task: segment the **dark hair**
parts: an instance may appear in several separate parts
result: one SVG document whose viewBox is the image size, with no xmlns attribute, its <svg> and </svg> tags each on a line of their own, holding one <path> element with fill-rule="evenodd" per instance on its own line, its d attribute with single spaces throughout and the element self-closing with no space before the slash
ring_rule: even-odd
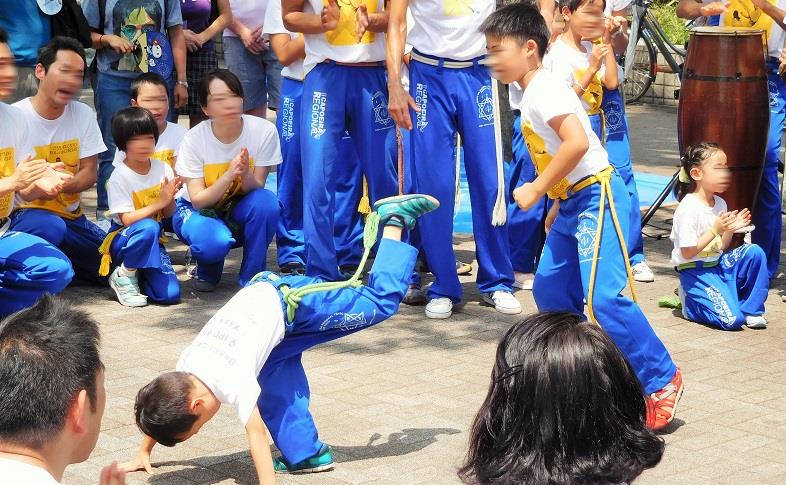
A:
<svg viewBox="0 0 786 485">
<path fill-rule="evenodd" d="M 169 372 L 161 375 L 139 390 L 136 397 L 135 406 L 135 417 L 137 425 L 142 432 L 162 445 L 171 447 L 182 441 L 182 436 L 191 429 L 198 417 L 189 410 L 189 394 L 193 387 L 187 372 Z"/>
<path fill-rule="evenodd" d="M 126 151 L 128 142 L 135 136 L 144 135 L 153 135 L 157 143 L 159 136 L 159 130 L 154 117 L 149 111 L 143 108 L 134 106 L 123 108 L 113 116 L 111 126 L 111 131 L 116 147 L 122 151 Z"/>
<path fill-rule="evenodd" d="M 545 55 L 550 36 L 550 31 L 544 19 L 538 10 L 528 3 L 515 3 L 495 10 L 478 28 L 483 34 L 490 34 L 500 38 L 509 37 L 515 39 L 521 46 L 531 39 L 537 44 L 540 57 Z"/>
<path fill-rule="evenodd" d="M 583 316 L 567 313 L 541 313 L 529 317 L 510 328 L 499 344 L 488 394 L 473 423 L 468 454 L 459 475 L 466 483 L 523 484 L 577 484 L 630 482 L 645 469 L 655 466 L 660 460 L 664 449 L 664 441 L 647 429 L 645 423 L 646 408 L 643 390 L 629 363 L 600 327 L 583 321 Z"/>
<path fill-rule="evenodd" d="M 0 441 L 37 449 L 53 439 L 63 428 L 72 403 L 81 390 L 86 390 L 91 406 L 95 413 L 97 401 L 97 375 L 103 367 L 99 353 L 100 336 L 97 323 L 85 312 L 74 308 L 65 299 L 44 295 L 34 306 L 11 315 L 0 322 L 0 420 Z"/>
<path fill-rule="evenodd" d="M 8 42 L 8 35 L 6 31 L 4 29 L 0 28 L 0 43 L 7 44 Z"/>
<path fill-rule="evenodd" d="M 49 42 L 39 49 L 37 63 L 43 65 L 45 72 L 48 72 L 50 66 L 55 62 L 58 51 L 71 51 L 77 53 L 82 59 L 86 67 L 85 52 L 80 42 L 73 38 L 61 36 L 57 36 L 52 38 Z"/>
<path fill-rule="evenodd" d="M 245 97 L 244 96 L 242 84 L 236 75 L 230 71 L 225 69 L 217 69 L 207 74 L 201 81 L 198 92 L 199 103 L 202 108 L 206 107 L 208 102 L 209 88 L 211 82 L 217 79 L 222 81 L 226 84 L 230 91 L 241 98 Z"/>
<path fill-rule="evenodd" d="M 570 12 L 574 12 L 583 5 L 587 4 L 594 3 L 595 0 L 560 0 L 559 3 L 560 8 L 567 7 Z M 604 10 L 606 6 L 606 0 L 600 0 L 602 4 L 601 6 Z"/>
<path fill-rule="evenodd" d="M 691 176 L 690 172 L 693 167 L 700 167 L 702 163 L 716 152 L 721 150 L 719 144 L 712 142 L 701 142 L 688 147 L 680 158 L 681 169 L 685 172 L 690 179 L 689 182 L 678 181 L 674 189 L 674 193 L 678 200 L 682 200 L 686 195 L 696 190 L 696 183 Z"/>
<path fill-rule="evenodd" d="M 137 100 L 139 93 L 140 87 L 145 84 L 149 84 L 163 87 L 169 97 L 168 85 L 163 77 L 156 73 L 148 72 L 139 75 L 131 84 L 131 99 Z"/>
</svg>

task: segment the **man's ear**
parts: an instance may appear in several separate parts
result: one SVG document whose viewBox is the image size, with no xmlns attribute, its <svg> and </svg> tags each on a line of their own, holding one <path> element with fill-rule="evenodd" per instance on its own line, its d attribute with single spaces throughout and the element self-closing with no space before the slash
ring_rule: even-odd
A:
<svg viewBox="0 0 786 485">
<path fill-rule="evenodd" d="M 44 68 L 43 64 L 39 63 L 35 66 L 35 77 L 40 81 L 42 81 L 45 76 L 46 72 L 45 68 Z"/>
<path fill-rule="evenodd" d="M 87 390 L 83 389 L 79 391 L 79 392 L 70 407 L 67 419 L 67 424 L 75 434 L 83 434 L 87 429 L 87 425 L 88 417 L 91 411 L 91 405 Z"/>
<path fill-rule="evenodd" d="M 137 100 L 132 98 L 130 101 L 130 106 L 134 107 L 138 106 Z"/>
</svg>

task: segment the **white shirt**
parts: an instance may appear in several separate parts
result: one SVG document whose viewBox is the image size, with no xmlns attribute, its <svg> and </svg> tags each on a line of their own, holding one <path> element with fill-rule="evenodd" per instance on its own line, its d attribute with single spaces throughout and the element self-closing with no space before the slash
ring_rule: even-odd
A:
<svg viewBox="0 0 786 485">
<path fill-rule="evenodd" d="M 632 0 L 607 0 L 606 5 L 604 11 L 604 15 L 609 18 L 613 12 L 621 11 L 627 8 L 632 2 Z"/>
<path fill-rule="evenodd" d="M 289 34 L 292 39 L 296 39 L 299 34 L 290 32 L 284 27 L 282 15 L 282 7 L 281 0 L 273 0 L 268 6 L 265 15 L 263 30 L 263 34 Z M 302 81 L 305 76 L 303 59 L 299 59 L 282 68 L 281 75 L 290 79 Z"/>
<path fill-rule="evenodd" d="M 23 113 L 14 107 L 0 102 L 0 122 L 3 126 L 0 130 L 0 179 L 13 175 L 17 163 L 26 157 L 31 150 L 27 147 L 28 139 L 27 125 Z M 0 196 L 0 219 L 8 217 L 13 209 L 14 201 L 14 191 Z"/>
<path fill-rule="evenodd" d="M 252 31 L 263 25 L 266 13 L 266 9 L 268 6 L 268 0 L 230 0 L 229 2 L 233 20 L 238 20 L 244 25 Z M 234 37 L 238 36 L 230 28 L 226 28 L 223 32 L 223 36 Z M 273 0 L 272 4 L 277 2 L 280 4 L 281 0 Z"/>
<path fill-rule="evenodd" d="M 0 476 L 2 483 L 13 484 L 36 485 L 61 485 L 61 482 L 56 481 L 48 471 L 43 468 L 30 464 L 12 459 L 0 458 Z"/>
<path fill-rule="evenodd" d="M 554 198 L 564 195 L 568 188 L 582 178 L 596 173 L 609 166 L 608 156 L 600 141 L 592 130 L 589 120 L 573 90 L 565 85 L 551 71 L 541 70 L 536 74 L 524 91 L 520 105 L 521 113 L 522 133 L 538 173 L 542 173 L 558 149 L 562 142 L 558 135 L 548 124 L 551 119 L 566 114 L 576 114 L 589 140 L 589 148 L 578 164 L 567 176 L 548 191 L 549 197 Z"/>
<path fill-rule="evenodd" d="M 109 212 L 112 216 L 112 220 L 122 226 L 123 224 L 119 216 L 120 214 L 132 212 L 148 206 L 157 200 L 164 177 L 171 181 L 174 177 L 174 172 L 169 165 L 159 160 L 151 159 L 151 168 L 146 174 L 140 174 L 131 169 L 123 162 L 115 168 L 107 184 Z"/>
<path fill-rule="evenodd" d="M 523 98 L 523 91 L 518 82 L 514 82 L 509 85 L 508 86 L 509 104 L 512 110 L 521 110 L 521 105 Z"/>
<path fill-rule="evenodd" d="M 81 159 L 93 156 L 106 151 L 94 111 L 86 104 L 76 101 L 69 102 L 61 116 L 54 120 L 45 119 L 38 114 L 32 105 L 30 97 L 17 102 L 14 106 L 21 110 L 27 122 L 29 133 L 29 143 L 33 148 L 35 158 L 44 158 L 51 163 L 63 162 L 68 172 L 74 174 L 78 172 Z M 68 216 L 80 207 L 81 194 L 60 193 L 54 200 L 49 201 L 39 200 L 23 204 L 19 198 L 18 204 L 24 207 L 42 208 Z"/>
<path fill-rule="evenodd" d="M 714 197 L 714 206 L 710 207 L 694 194 L 688 194 L 683 198 L 674 214 L 672 230 L 670 236 L 674 246 L 671 258 L 672 264 L 677 265 L 689 262 L 698 261 L 712 262 L 718 260 L 722 252 L 722 248 L 719 236 L 695 257 L 690 259 L 684 258 L 680 248 L 697 246 L 699 237 L 709 231 L 718 216 L 727 210 L 727 205 L 724 199 L 716 195 Z"/>
<path fill-rule="evenodd" d="M 592 55 L 593 44 L 585 40 L 581 44 L 586 52 L 581 52 L 566 43 L 562 38 L 558 38 L 551 45 L 543 60 L 543 67 L 555 73 L 564 84 L 571 88 L 574 93 L 573 86 L 578 83 L 588 69 Z M 585 111 L 590 114 L 595 114 L 600 112 L 602 100 L 602 78 L 605 73 L 605 65 L 602 65 L 581 97 L 582 105 Z"/>
<path fill-rule="evenodd" d="M 152 159 L 159 160 L 166 163 L 173 169 L 179 149 L 179 145 L 188 129 L 176 123 L 168 122 L 166 128 L 160 135 L 155 147 L 155 151 L 151 156 Z M 113 166 L 116 167 L 122 164 L 125 158 L 125 152 L 117 148 L 113 162 Z"/>
<path fill-rule="evenodd" d="M 260 389 L 257 377 L 273 348 L 282 341 L 285 331 L 284 318 L 281 301 L 277 290 L 269 283 L 257 283 L 242 289 L 233 297 L 211 318 L 191 344 L 181 354 L 176 366 L 177 371 L 190 373 L 200 379 L 213 393 L 220 402 L 234 406 L 243 425 L 247 424 L 259 397 Z"/>
<path fill-rule="evenodd" d="M 433 56 L 458 60 L 469 60 L 486 54 L 486 38 L 479 30 L 480 25 L 495 9 L 495 0 L 410 0 L 409 7 L 415 22 L 407 37 L 407 42 L 421 53 Z"/>
<path fill-rule="evenodd" d="M 242 115 L 243 127 L 241 134 L 236 140 L 228 144 L 223 143 L 216 138 L 212 129 L 212 120 L 203 121 L 186 133 L 181 144 L 176 164 L 176 171 L 181 177 L 203 179 L 206 187 L 211 186 L 228 170 L 231 160 L 235 158 L 243 147 L 248 149 L 250 161 L 249 165 L 252 171 L 255 167 L 279 165 L 282 159 L 276 126 L 268 120 L 249 115 Z M 242 181 L 236 180 L 229 189 L 217 206 L 220 206 L 239 193 Z M 187 190 L 182 194 L 187 200 L 191 200 Z"/>
<path fill-rule="evenodd" d="M 324 33 L 305 35 L 305 44 L 306 56 L 304 68 L 306 74 L 317 64 L 329 59 L 337 62 L 348 63 L 379 62 L 386 59 L 385 34 L 367 31 L 358 44 L 356 37 L 356 15 L 352 0 L 337 0 L 340 10 L 340 20 L 336 30 Z M 306 0 L 304 4 L 304 12 L 320 15 L 326 2 L 322 0 Z M 384 0 L 353 0 L 357 2 L 362 1 L 366 5 L 369 14 L 382 12 L 384 8 Z"/>
<path fill-rule="evenodd" d="M 770 17 L 757 7 L 747 1 L 735 0 L 731 0 L 730 5 L 726 13 L 722 14 L 719 23 L 720 26 L 741 28 L 748 28 L 764 30 L 766 33 L 768 56 L 774 57 L 778 58 L 782 52 L 786 38 L 786 32 Z M 786 10 L 786 0 L 768 0 L 774 5 L 783 10 Z M 712 3 L 704 0 L 703 3 Z"/>
</svg>

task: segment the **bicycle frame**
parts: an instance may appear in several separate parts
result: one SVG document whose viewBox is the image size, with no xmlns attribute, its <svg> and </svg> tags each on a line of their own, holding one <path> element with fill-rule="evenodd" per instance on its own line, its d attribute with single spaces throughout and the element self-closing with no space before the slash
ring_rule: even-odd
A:
<svg viewBox="0 0 786 485">
<path fill-rule="evenodd" d="M 681 63 L 677 61 L 672 52 L 683 58 L 685 57 L 685 51 L 675 46 L 669 39 L 655 17 L 648 10 L 651 0 L 636 0 L 632 5 L 632 21 L 630 30 L 631 36 L 625 54 L 625 62 L 623 68 L 623 80 L 627 78 L 633 67 L 636 48 L 640 37 L 644 36 L 654 44 L 663 56 L 670 68 L 681 77 L 682 71 Z"/>
</svg>

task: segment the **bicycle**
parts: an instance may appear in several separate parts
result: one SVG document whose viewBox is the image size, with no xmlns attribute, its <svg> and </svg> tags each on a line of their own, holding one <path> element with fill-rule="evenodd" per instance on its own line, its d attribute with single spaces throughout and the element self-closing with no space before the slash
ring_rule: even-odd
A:
<svg viewBox="0 0 786 485">
<path fill-rule="evenodd" d="M 626 104 L 635 103 L 645 94 L 655 79 L 658 71 L 658 53 L 662 54 L 671 71 L 678 74 L 678 78 L 682 78 L 682 67 L 686 55 L 686 51 L 672 43 L 655 17 L 649 10 L 652 0 L 635 0 L 631 6 L 632 12 L 632 19 L 628 46 L 625 53 L 619 61 L 623 68 L 623 91 L 625 96 Z M 640 40 L 645 50 L 636 50 Z"/>
</svg>

